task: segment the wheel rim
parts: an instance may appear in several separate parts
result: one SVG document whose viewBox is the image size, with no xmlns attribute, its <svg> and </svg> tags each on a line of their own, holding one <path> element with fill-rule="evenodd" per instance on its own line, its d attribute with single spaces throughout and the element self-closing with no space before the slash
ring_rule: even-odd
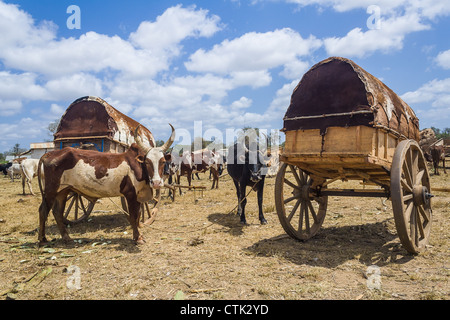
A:
<svg viewBox="0 0 450 320">
<path fill-rule="evenodd" d="M 281 224 L 288 235 L 299 240 L 307 240 L 314 236 L 320 228 L 325 218 L 328 197 L 324 196 L 320 197 L 315 197 L 311 196 L 310 191 L 312 180 L 309 174 L 300 169 L 295 166 L 284 163 L 280 168 L 276 178 L 275 189 L 275 201 L 277 213 Z"/>
<path fill-rule="evenodd" d="M 68 195 L 66 201 L 66 206 L 64 210 L 63 222 L 66 224 L 76 224 L 85 220 L 90 214 L 95 204 L 95 201 L 92 201 L 80 194 L 72 191 Z"/>
<path fill-rule="evenodd" d="M 395 151 L 391 173 L 391 194 L 395 223 L 400 240 L 405 249 L 411 253 L 417 253 L 427 245 L 431 228 L 432 212 L 431 208 L 430 181 L 428 170 L 424 156 L 417 142 L 410 140 L 405 140 L 400 142 Z"/>
</svg>

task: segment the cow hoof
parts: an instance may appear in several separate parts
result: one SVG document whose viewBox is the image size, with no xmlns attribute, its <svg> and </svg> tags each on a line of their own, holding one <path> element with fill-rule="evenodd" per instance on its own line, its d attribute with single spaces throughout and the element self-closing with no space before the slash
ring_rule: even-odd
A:
<svg viewBox="0 0 450 320">
<path fill-rule="evenodd" d="M 241 225 L 245 226 L 249 226 L 248 225 L 246 221 L 240 221 Z"/>
<path fill-rule="evenodd" d="M 143 245 L 147 242 L 141 237 L 139 239 L 135 241 L 136 245 Z"/>
<path fill-rule="evenodd" d="M 44 237 L 44 238 L 38 241 L 38 247 L 41 247 L 47 244 L 48 244 L 48 240 Z"/>
<path fill-rule="evenodd" d="M 64 243 L 69 243 L 73 241 L 70 237 L 71 236 L 63 236 L 62 239 Z"/>
<path fill-rule="evenodd" d="M 268 223 L 266 219 L 261 219 L 263 220 L 260 220 L 261 225 L 265 225 L 268 224 Z"/>
</svg>

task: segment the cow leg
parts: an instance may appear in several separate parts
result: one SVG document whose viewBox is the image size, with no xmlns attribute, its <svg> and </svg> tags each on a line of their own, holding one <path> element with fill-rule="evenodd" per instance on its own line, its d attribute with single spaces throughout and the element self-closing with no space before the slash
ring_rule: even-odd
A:
<svg viewBox="0 0 450 320">
<path fill-rule="evenodd" d="M 263 189 L 264 185 L 262 184 L 258 189 L 257 192 L 257 196 L 259 212 L 259 219 L 261 224 L 267 224 L 267 220 L 265 218 L 263 214 Z M 263 183 L 263 181 L 261 182 Z"/>
<path fill-rule="evenodd" d="M 239 194 L 240 192 L 239 198 L 239 202 L 241 210 L 240 216 L 240 220 L 241 224 L 246 225 L 247 225 L 245 214 L 245 207 L 247 200 L 245 196 L 246 194 L 246 185 L 242 183 L 241 182 L 239 190 L 240 189 Z"/>
<path fill-rule="evenodd" d="M 61 192 L 56 196 L 55 201 L 53 205 L 52 211 L 62 238 L 64 242 L 68 242 L 72 241 L 67 231 L 66 225 L 64 223 L 63 217 L 65 205 L 67 198 L 68 193 L 69 191 L 65 192 Z"/>
<path fill-rule="evenodd" d="M 192 180 L 192 174 L 188 173 L 190 174 L 187 175 L 188 185 L 191 186 Z M 191 190 L 189 187 L 189 192 Z"/>
<path fill-rule="evenodd" d="M 26 179 L 24 174 L 22 174 L 22 183 L 23 191 L 23 195 L 25 195 L 25 179 Z"/>
<path fill-rule="evenodd" d="M 237 198 L 238 200 L 237 215 L 240 215 L 241 213 L 241 209 L 240 196 L 240 192 L 239 183 L 235 180 L 233 179 L 234 184 L 236 189 Z"/>
<path fill-rule="evenodd" d="M 219 178 L 218 177 L 218 173 L 216 169 L 212 168 L 210 170 L 210 176 L 212 173 L 213 181 L 211 189 L 214 189 L 214 186 L 217 190 L 218 186 L 218 182 Z"/>
<path fill-rule="evenodd" d="M 140 234 L 138 226 L 139 226 L 139 219 L 140 203 L 136 200 L 138 199 L 128 199 L 127 197 L 127 201 L 130 218 L 130 222 L 133 232 L 133 239 L 137 245 L 141 245 L 145 243 L 145 241 L 142 235 Z"/>
<path fill-rule="evenodd" d="M 182 195 L 182 190 L 180 189 L 182 189 L 180 185 L 180 178 L 182 177 L 179 175 L 177 175 L 177 182 L 178 186 L 180 186 L 179 189 L 179 194 Z"/>
<path fill-rule="evenodd" d="M 41 204 L 39 208 L 39 225 L 38 240 L 39 246 L 40 246 L 48 242 L 48 241 L 45 236 L 45 227 L 46 221 L 48 217 L 49 211 L 51 207 L 50 202 L 49 204 L 45 198 L 43 198 Z"/>
</svg>

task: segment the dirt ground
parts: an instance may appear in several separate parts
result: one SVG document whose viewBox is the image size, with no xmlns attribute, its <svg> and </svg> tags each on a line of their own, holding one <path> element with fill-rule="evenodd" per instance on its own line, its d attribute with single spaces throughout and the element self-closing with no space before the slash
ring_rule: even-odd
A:
<svg viewBox="0 0 450 320">
<path fill-rule="evenodd" d="M 89 300 L 94 299 L 147 299 L 261 300 L 308 299 L 372 300 L 427 299 L 448 300 L 450 296 L 449 275 L 450 193 L 437 192 L 432 200 L 433 218 L 430 242 L 426 250 L 415 256 L 407 253 L 400 244 L 395 228 L 391 203 L 377 198 L 330 197 L 325 221 L 317 236 L 306 242 L 300 242 L 288 237 L 279 222 L 274 205 L 274 177 L 266 179 L 264 209 L 268 225 L 259 225 L 257 212 L 256 193 L 250 193 L 247 205 L 247 226 L 240 225 L 238 217 L 233 210 L 237 203 L 234 187 L 229 175 L 221 179 L 219 189 L 211 190 L 207 174 L 201 174 L 201 180 L 194 180 L 194 185 L 208 186 L 204 193 L 189 191 L 171 201 L 164 192 L 161 208 L 154 223 L 142 228 L 146 243 L 143 247 L 133 244 L 130 225 L 120 209 L 120 198 L 104 199 L 96 204 L 88 220 L 68 229 L 74 243 L 66 244 L 61 241 L 54 218 L 50 215 L 47 224 L 47 237 L 54 240 L 44 247 L 37 247 L 38 208 L 41 199 L 36 178 L 32 183 L 37 196 L 23 195 L 21 181 L 10 182 L 8 178 L 0 178 L 0 299 L 22 299 L 26 300 L 63 299 Z M 431 177 L 432 187 L 449 188 L 450 174 Z"/>
</svg>

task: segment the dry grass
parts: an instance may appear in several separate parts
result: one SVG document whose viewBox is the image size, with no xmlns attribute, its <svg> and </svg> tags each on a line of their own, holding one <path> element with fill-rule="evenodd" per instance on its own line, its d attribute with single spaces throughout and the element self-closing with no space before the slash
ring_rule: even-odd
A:
<svg viewBox="0 0 450 320">
<path fill-rule="evenodd" d="M 193 184 L 208 186 L 202 198 L 198 192 L 187 192 L 173 203 L 165 198 L 160 212 L 152 225 L 142 228 L 147 244 L 138 247 L 131 241 L 131 229 L 125 217 L 112 202 L 120 205 L 119 199 L 104 199 L 95 206 L 89 220 L 69 229 L 74 242 L 69 245 L 62 243 L 52 215 L 47 222 L 47 236 L 53 240 L 48 247 L 37 248 L 38 209 L 41 196 L 21 196 L 21 183 L 0 177 L 0 292 L 1 298 L 34 299 L 173 299 L 180 289 L 186 299 L 449 299 L 449 268 L 448 259 L 450 204 L 450 194 L 437 192 L 433 202 L 433 224 L 429 248 L 417 256 L 411 256 L 402 248 L 396 235 L 391 205 L 388 200 L 386 211 L 380 199 L 331 197 L 325 222 L 318 234 L 308 242 L 298 242 L 288 237 L 280 225 L 274 207 L 274 178 L 268 178 L 265 188 L 264 211 L 269 224 L 260 226 L 255 193 L 251 193 L 247 205 L 247 220 L 250 225 L 243 228 L 234 212 L 230 213 L 236 204 L 234 187 L 229 177 L 222 178 L 219 190 L 209 190 L 211 182 L 204 174 L 201 180 L 195 180 Z M 382 286 L 378 289 L 368 289 L 365 271 L 373 263 L 380 267 Z M 449 174 L 432 177 L 432 186 L 449 187 Z M 74 274 L 68 273 L 68 266 L 78 266 L 81 289 L 73 289 Z M 33 180 L 33 189 L 38 190 L 37 181 Z"/>
</svg>

